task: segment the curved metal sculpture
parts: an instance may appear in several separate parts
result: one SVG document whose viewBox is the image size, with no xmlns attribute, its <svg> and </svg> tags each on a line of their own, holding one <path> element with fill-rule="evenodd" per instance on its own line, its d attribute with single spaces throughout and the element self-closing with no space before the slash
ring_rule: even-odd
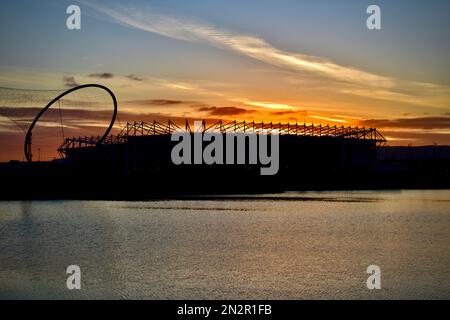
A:
<svg viewBox="0 0 450 320">
<path fill-rule="evenodd" d="M 97 141 L 100 145 L 110 132 L 115 122 L 117 114 L 117 100 L 115 96 L 112 91 L 108 88 L 102 85 L 96 84 L 85 84 L 70 89 L 64 92 L 55 98 L 46 105 L 39 113 L 33 121 L 30 126 L 27 132 L 24 143 L 24 149 L 25 157 L 28 162 L 32 162 L 31 143 L 32 131 L 35 125 L 42 115 L 56 102 L 63 97 L 70 93 L 81 89 L 90 87 L 99 88 L 104 90 L 111 96 L 113 103 L 114 108 L 112 118 L 110 123 L 107 129 L 101 138 Z"/>
</svg>

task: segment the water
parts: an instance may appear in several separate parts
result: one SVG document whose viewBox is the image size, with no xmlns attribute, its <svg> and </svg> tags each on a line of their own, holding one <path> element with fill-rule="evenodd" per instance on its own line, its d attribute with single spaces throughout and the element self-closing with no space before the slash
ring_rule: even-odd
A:
<svg viewBox="0 0 450 320">
<path fill-rule="evenodd" d="M 0 298 L 121 298 L 188 299 L 234 298 L 239 299 L 379 299 L 383 298 L 408 299 L 450 298 L 450 191 L 314 192 L 221 199 L 135 202 L 95 201 L 72 201 L 0 202 Z M 80 266 L 82 274 L 82 290 L 66 290 L 66 267 L 73 264 Z M 373 263 L 381 268 L 381 290 L 368 290 L 366 268 Z"/>
</svg>

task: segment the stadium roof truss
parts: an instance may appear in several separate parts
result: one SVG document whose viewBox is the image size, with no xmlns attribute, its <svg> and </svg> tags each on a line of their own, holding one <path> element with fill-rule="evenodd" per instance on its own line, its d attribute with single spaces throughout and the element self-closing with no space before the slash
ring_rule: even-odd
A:
<svg viewBox="0 0 450 320">
<path fill-rule="evenodd" d="M 321 137 L 326 137 L 359 140 L 369 140 L 374 141 L 379 145 L 385 145 L 386 141 L 382 134 L 374 128 L 366 128 L 322 125 L 289 123 L 285 124 L 280 123 L 276 124 L 272 123 L 258 122 L 234 121 L 228 122 L 218 121 L 212 124 L 207 125 L 204 119 L 198 132 L 224 133 L 273 134 L 298 136 Z M 170 120 L 165 124 L 155 121 L 149 123 L 143 122 L 139 122 L 127 123 L 125 127 L 116 135 L 110 135 L 100 141 L 101 137 L 78 137 L 66 138 L 64 142 L 57 150 L 63 158 L 69 149 L 84 148 L 97 146 L 101 144 L 105 145 L 123 144 L 127 142 L 129 137 L 141 136 L 170 135 L 176 132 L 185 132 L 194 133 L 187 120 L 183 128 Z"/>
</svg>

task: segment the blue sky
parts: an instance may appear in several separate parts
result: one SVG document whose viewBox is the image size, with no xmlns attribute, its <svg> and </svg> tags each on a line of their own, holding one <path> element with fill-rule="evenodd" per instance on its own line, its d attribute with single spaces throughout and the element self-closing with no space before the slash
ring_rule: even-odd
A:
<svg viewBox="0 0 450 320">
<path fill-rule="evenodd" d="M 450 22 L 447 16 L 450 11 L 450 1 L 364 1 L 358 0 L 336 1 L 259 1 L 255 0 L 239 1 L 232 0 L 224 1 L 118 1 L 111 1 L 91 1 L 112 6 L 116 4 L 131 7 L 148 7 L 162 14 L 204 21 L 235 32 L 260 36 L 270 43 L 285 50 L 330 58 L 343 64 L 398 77 L 413 78 L 418 81 L 436 81 L 449 84 Z M 68 32 L 65 28 L 65 7 L 78 1 L 41 1 L 7 0 L 2 2 L 0 38 L 9 45 L 1 47 L 1 65 L 31 66 L 29 67 L 79 70 L 90 66 L 78 60 L 75 56 L 88 56 L 115 65 L 119 69 L 133 69 L 137 64 L 153 66 L 149 64 L 149 58 L 172 58 L 177 55 L 169 51 L 182 48 L 190 53 L 197 54 L 213 49 L 168 41 L 158 36 L 144 35 L 111 23 L 92 18 L 92 9 L 83 10 L 83 29 L 79 32 Z M 382 9 L 382 32 L 369 32 L 365 27 L 365 10 L 370 3 L 377 3 Z M 134 63 L 118 62 L 124 52 L 129 56 L 130 48 L 142 50 L 145 54 L 133 55 Z M 110 50 L 118 50 L 114 55 Z"/>
</svg>

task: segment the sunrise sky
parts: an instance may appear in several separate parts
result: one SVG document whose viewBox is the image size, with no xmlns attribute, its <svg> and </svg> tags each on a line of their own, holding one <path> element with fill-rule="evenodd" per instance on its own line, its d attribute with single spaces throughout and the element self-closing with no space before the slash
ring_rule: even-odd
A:
<svg viewBox="0 0 450 320">
<path fill-rule="evenodd" d="M 138 1 L 37 1 L 7 0 L 1 2 L 0 21 L 0 87 L 40 89 L 61 89 L 84 83 L 101 83 L 111 88 L 118 97 L 120 113 L 125 117 L 148 121 L 155 117 L 170 118 L 174 117 L 255 120 L 361 126 L 375 126 L 388 138 L 391 145 L 450 144 L 450 1 L 379 1 L 349 0 L 343 1 L 307 0 L 260 1 L 256 0 Z M 382 12 L 382 30 L 374 31 L 366 29 L 366 8 L 371 4 L 380 5 Z M 66 6 L 76 4 L 81 7 L 82 29 L 70 31 L 66 27 Z M 5 143 L 7 130 L 1 130 L 9 123 L 4 119 L 0 123 L 0 144 Z"/>
</svg>

